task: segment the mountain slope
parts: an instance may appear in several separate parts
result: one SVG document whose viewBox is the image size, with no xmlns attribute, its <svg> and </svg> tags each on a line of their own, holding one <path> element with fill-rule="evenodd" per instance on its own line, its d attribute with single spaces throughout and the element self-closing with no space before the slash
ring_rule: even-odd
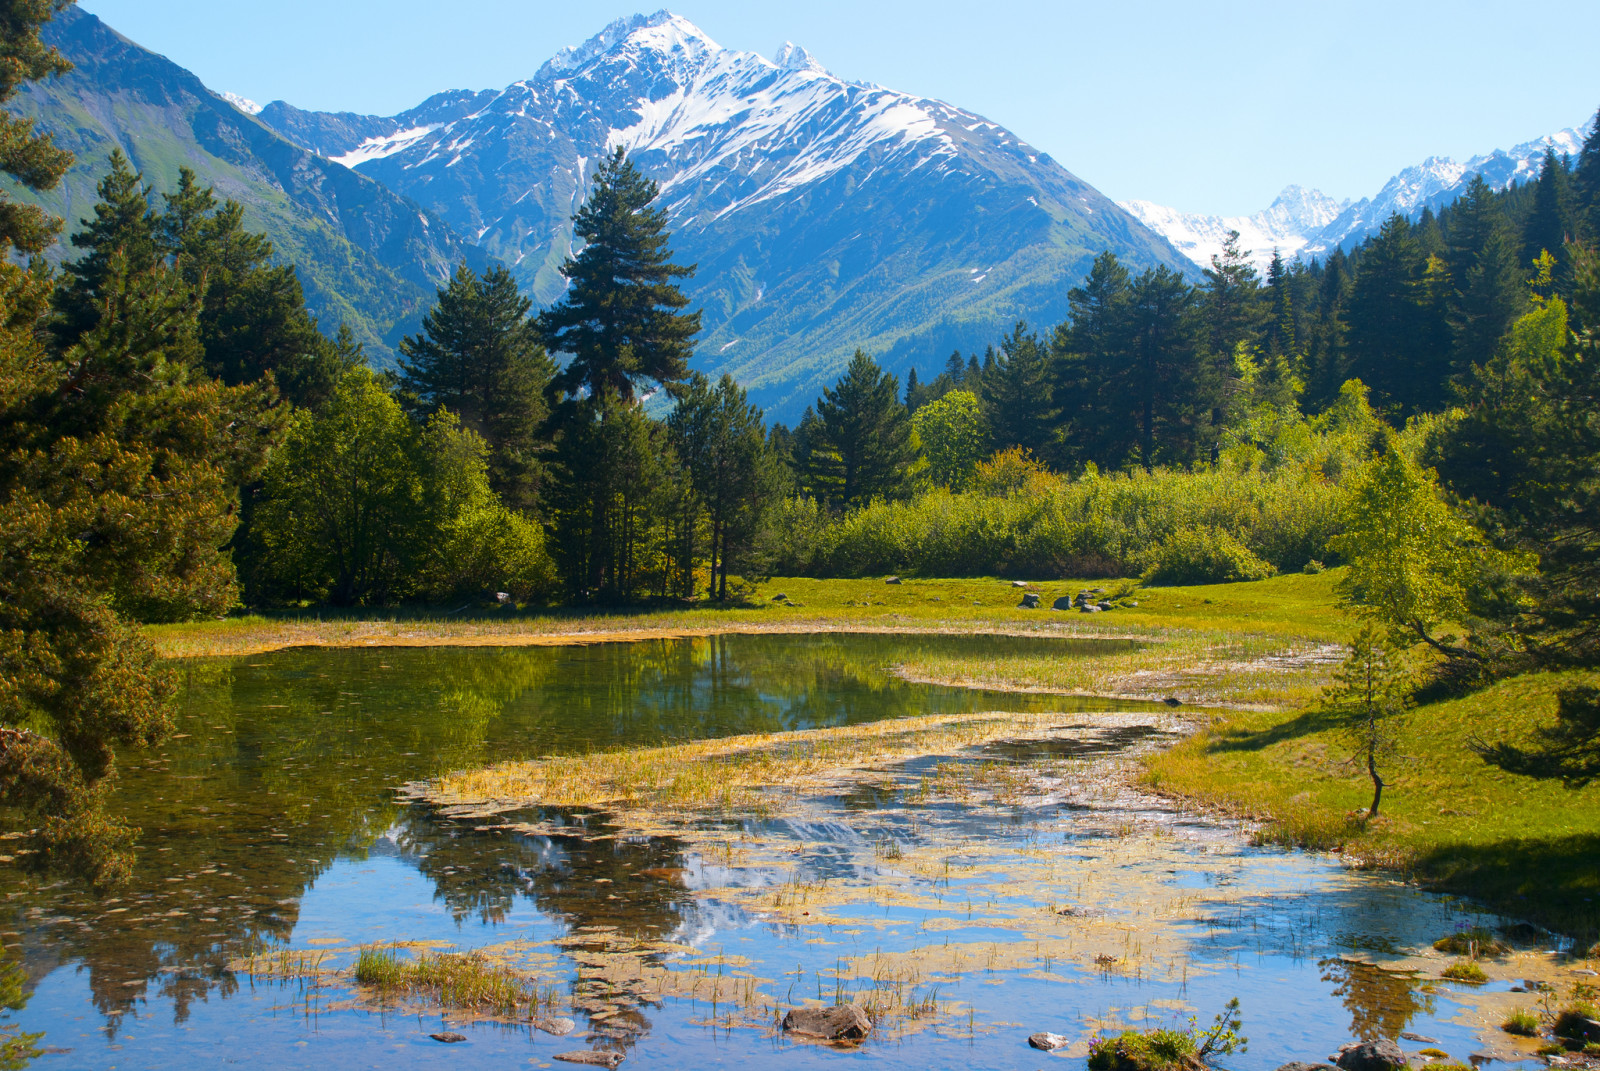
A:
<svg viewBox="0 0 1600 1071">
<path fill-rule="evenodd" d="M 1456 199 L 1475 175 L 1481 174 L 1495 190 L 1536 178 L 1548 148 L 1575 157 L 1586 136 L 1579 129 L 1569 128 L 1554 134 L 1460 162 L 1446 157 L 1432 157 L 1395 175 L 1371 198 L 1339 204 L 1318 191 L 1289 185 L 1269 209 L 1250 217 L 1222 217 L 1187 213 L 1141 201 L 1124 202 L 1121 206 L 1169 240 L 1199 267 L 1209 266 L 1210 257 L 1219 250 L 1229 230 L 1239 230 L 1241 248 L 1253 251 L 1253 263 L 1264 270 L 1275 248 L 1288 260 L 1321 256 L 1339 247 L 1347 250 L 1375 232 L 1395 213 L 1414 219 L 1426 208 L 1436 210 Z"/>
<path fill-rule="evenodd" d="M 347 321 L 380 362 L 403 331 L 411 330 L 441 282 L 462 258 L 485 264 L 482 253 L 461 240 L 446 224 L 378 183 L 324 159 L 281 136 L 233 103 L 210 91 L 188 71 L 122 37 L 93 15 L 70 6 L 46 27 L 44 36 L 77 67 L 65 77 L 31 85 L 13 101 L 13 108 L 56 136 L 57 143 L 77 154 L 77 162 L 57 189 L 38 196 L 9 186 L 9 193 L 36 201 L 67 220 L 69 234 L 92 209 L 111 149 L 120 147 L 159 192 L 174 189 L 180 167 L 193 168 L 200 180 L 246 206 L 248 224 L 270 236 L 281 259 L 295 263 L 310 306 L 328 332 Z M 50 252 L 58 259 L 74 252 L 64 240 Z"/>
<path fill-rule="evenodd" d="M 448 93 L 396 118 L 329 116 L 269 104 L 260 117 L 300 144 L 317 147 L 429 208 L 509 265 L 535 300 L 549 304 L 564 291 L 558 268 L 573 247 L 570 221 L 599 159 L 619 144 L 661 185 L 679 259 L 700 266 L 688 290 L 705 315 L 697 366 L 711 373 L 732 372 L 779 418 L 793 419 L 860 345 L 897 371 L 917 362 L 926 371 L 956 347 L 981 348 L 1021 316 L 1042 327 L 1066 316 L 1066 294 L 1101 250 L 1111 248 L 1137 269 L 1160 263 L 1188 267 L 1180 253 L 1094 189 L 993 122 L 949 105 L 836 78 L 801 49 L 786 45 L 774 60 L 721 47 L 684 19 L 660 12 L 617 22 L 579 48 L 563 50 L 532 77 L 491 96 Z"/>
</svg>

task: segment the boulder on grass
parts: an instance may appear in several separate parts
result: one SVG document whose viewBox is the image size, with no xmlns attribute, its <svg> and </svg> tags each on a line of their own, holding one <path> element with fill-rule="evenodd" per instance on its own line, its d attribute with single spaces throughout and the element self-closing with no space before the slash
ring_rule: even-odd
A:
<svg viewBox="0 0 1600 1071">
<path fill-rule="evenodd" d="M 1040 593 L 1028 592 L 1023 595 L 1022 600 L 1019 604 L 1019 608 L 1026 608 L 1031 609 L 1038 608 L 1040 599 Z"/>
<path fill-rule="evenodd" d="M 855 1040 L 865 1038 L 873 1028 L 873 1022 L 860 1007 L 854 1004 L 842 1004 L 831 1007 L 806 1007 L 793 1009 L 786 1013 L 782 1021 L 783 1032 L 828 1040 Z"/>
<path fill-rule="evenodd" d="M 1054 601 L 1052 608 L 1059 611 L 1069 611 L 1073 609 L 1074 604 L 1072 596 L 1061 596 Z"/>
</svg>

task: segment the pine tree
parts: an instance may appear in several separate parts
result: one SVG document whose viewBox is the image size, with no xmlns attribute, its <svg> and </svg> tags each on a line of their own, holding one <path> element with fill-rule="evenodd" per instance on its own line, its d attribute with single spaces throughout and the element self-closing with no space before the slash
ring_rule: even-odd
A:
<svg viewBox="0 0 1600 1071">
<path fill-rule="evenodd" d="M 73 65 L 40 38 L 41 26 L 73 0 L 8 0 L 0 26 L 0 109 L 7 105 L 26 83 L 66 73 Z M 27 188 L 39 192 L 53 189 L 73 163 L 73 154 L 55 146 L 51 135 L 34 135 L 33 122 L 0 110 L 0 143 L 6 147 L 0 170 Z M 60 231 L 62 222 L 36 206 L 21 204 L 0 193 L 0 255 L 12 249 L 24 254 L 38 254 L 53 242 Z"/>
<path fill-rule="evenodd" d="M 1411 678 L 1405 663 L 1405 653 L 1368 621 L 1352 638 L 1348 655 L 1325 694 L 1324 705 L 1335 716 L 1341 736 L 1365 768 L 1373 787 L 1373 796 L 1366 818 L 1377 818 L 1386 783 L 1379 769 L 1398 749 Z"/>
<path fill-rule="evenodd" d="M 1347 329 L 1345 314 L 1351 280 L 1348 260 L 1341 250 L 1335 249 L 1320 267 L 1320 277 L 1314 277 L 1315 308 L 1308 320 L 1307 335 L 1304 346 L 1306 379 L 1305 403 L 1315 411 L 1334 403 L 1350 374 L 1346 345 Z"/>
<path fill-rule="evenodd" d="M 1480 174 L 1471 179 L 1465 194 L 1456 201 L 1451 214 L 1446 258 L 1452 287 L 1447 314 L 1454 349 L 1449 373 L 1464 374 L 1489 360 L 1509 325 L 1526 307 L 1525 274 L 1519 268 L 1509 226 L 1493 190 Z M 1421 407 L 1434 408 L 1445 396 L 1442 386 L 1438 392 L 1421 400 Z"/>
<path fill-rule="evenodd" d="M 1055 437 L 1056 411 L 1051 402 L 1049 348 L 1020 320 L 1011 332 L 1002 338 L 1000 350 L 991 369 L 985 373 L 981 395 L 985 419 L 994 449 L 1020 447 L 1037 455 L 1044 455 Z"/>
<path fill-rule="evenodd" d="M 569 362 L 553 381 L 553 388 L 571 395 L 584 388 L 595 398 L 613 396 L 623 404 L 632 404 L 639 386 L 650 383 L 669 384 L 685 378 L 693 337 L 700 330 L 700 313 L 680 314 L 689 302 L 675 281 L 692 275 L 695 268 L 672 263 L 665 209 L 651 208 L 659 187 L 637 170 L 620 146 L 596 173 L 589 198 L 573 218 L 575 234 L 586 243 L 577 256 L 566 261 L 560 270 L 570 285 L 562 300 L 539 315 L 538 327 L 548 351 L 572 355 Z"/>
<path fill-rule="evenodd" d="M 109 173 L 97 184 L 98 201 L 92 218 L 82 220 L 82 229 L 70 239 L 73 246 L 87 253 L 65 266 L 63 285 L 56 293 L 57 321 L 53 328 L 58 349 L 66 350 L 100 322 L 107 296 L 106 287 L 113 275 L 113 261 L 120 264 L 118 271 L 134 275 L 146 272 L 164 259 L 160 220 L 151 203 L 153 192 L 119 148 L 111 153 Z"/>
<path fill-rule="evenodd" d="M 1576 237 L 1576 217 L 1573 204 L 1572 177 L 1565 163 L 1556 156 L 1553 149 L 1548 148 L 1538 178 L 1534 184 L 1534 197 L 1532 209 L 1522 229 L 1521 264 L 1530 265 L 1543 253 L 1548 252 L 1558 260 L 1558 277 L 1564 277 L 1566 243 Z"/>
<path fill-rule="evenodd" d="M 909 419 L 898 399 L 898 381 L 858 349 L 845 372 L 832 388 L 825 387 L 815 407 L 811 423 L 801 420 L 808 456 L 807 481 L 814 494 L 836 506 L 851 507 L 865 504 L 878 497 L 895 497 L 906 487 L 906 471 L 912 460 Z"/>
<path fill-rule="evenodd" d="M 1133 414 L 1122 407 L 1121 400 L 1111 388 L 1128 356 L 1132 278 L 1109 250 L 1098 255 L 1082 285 L 1069 291 L 1069 320 L 1057 328 L 1052 337 L 1053 385 L 1052 401 L 1062 420 L 1060 449 L 1064 460 L 1074 464 L 1093 463 L 1115 468 L 1135 448 Z"/>
<path fill-rule="evenodd" d="M 434 307 L 424 316 L 421 333 L 400 342 L 401 389 L 413 416 L 426 417 L 443 408 L 455 413 L 464 425 L 488 442 L 490 485 L 515 508 L 530 509 L 536 504 L 540 478 L 541 427 L 548 414 L 544 393 L 555 371 L 528 316 L 532 301 L 521 295 L 511 274 L 498 265 L 478 276 L 463 263 L 445 288 L 439 289 Z"/>
<path fill-rule="evenodd" d="M 1259 285 L 1257 272 L 1248 260 L 1250 253 L 1239 249 L 1239 232 L 1229 231 L 1222 253 L 1211 258 L 1211 266 L 1203 271 L 1203 308 L 1207 332 L 1207 343 L 1213 355 L 1220 355 L 1229 359 L 1241 342 L 1252 346 L 1257 342 L 1262 318 L 1259 302 Z"/>
<path fill-rule="evenodd" d="M 1360 379 L 1372 389 L 1377 405 L 1401 408 L 1406 414 L 1419 411 L 1436 398 L 1449 372 L 1448 353 L 1437 350 L 1431 330 L 1434 316 L 1424 279 L 1428 264 L 1406 220 L 1396 213 L 1362 246 L 1347 306 L 1348 374 Z"/>
<path fill-rule="evenodd" d="M 1592 246 L 1600 243 L 1600 111 L 1597 111 L 1573 169 L 1572 183 L 1575 202 L 1575 209 L 1584 240 Z"/>
<path fill-rule="evenodd" d="M 1263 341 L 1269 357 L 1283 357 L 1295 354 L 1298 348 L 1295 301 L 1291 274 L 1276 248 L 1269 266 L 1267 280 L 1269 314 Z"/>
<path fill-rule="evenodd" d="M 1143 273 L 1132 285 L 1128 297 L 1129 360 L 1113 380 L 1113 390 L 1131 404 L 1139 430 L 1138 461 L 1148 470 L 1159 464 L 1185 464 L 1193 461 L 1206 443 L 1213 415 L 1222 404 L 1221 384 L 1203 352 L 1202 326 L 1199 313 L 1199 295 L 1177 273 L 1164 266 Z"/>
</svg>

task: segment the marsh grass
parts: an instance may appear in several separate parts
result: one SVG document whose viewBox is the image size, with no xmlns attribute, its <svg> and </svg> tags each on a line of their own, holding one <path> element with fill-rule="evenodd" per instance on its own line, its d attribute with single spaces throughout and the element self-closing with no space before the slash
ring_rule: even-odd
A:
<svg viewBox="0 0 1600 1071">
<path fill-rule="evenodd" d="M 1441 977 L 1453 981 L 1478 984 L 1487 982 L 1487 976 L 1480 966 L 1473 960 L 1460 960 L 1441 970 Z"/>
<path fill-rule="evenodd" d="M 1530 1009 L 1524 1008 L 1512 1011 L 1501 1024 L 1501 1029 L 1507 1033 L 1525 1037 L 1536 1037 L 1539 1032 L 1541 1021 L 1537 1013 Z"/>
<path fill-rule="evenodd" d="M 419 950 L 414 957 L 406 957 L 398 946 L 369 945 L 360 947 L 352 974 L 355 982 L 374 991 L 383 1002 L 403 998 L 421 998 L 446 1008 L 478 1012 L 506 1018 L 516 1018 L 525 1011 L 532 1018 L 541 1006 L 555 1006 L 555 990 L 540 987 L 537 981 L 482 954 Z"/>
<path fill-rule="evenodd" d="M 1490 931 L 1481 926 L 1474 926 L 1435 941 L 1433 945 L 1435 950 L 1449 954 L 1476 959 L 1481 956 L 1494 956 L 1501 955 L 1509 951 L 1509 947 L 1494 937 Z"/>
<path fill-rule="evenodd" d="M 625 806 L 647 808 L 658 813 L 691 810 L 738 812 L 774 805 L 761 794 L 772 787 L 822 786 L 860 771 L 918 756 L 951 754 L 984 742 L 1049 735 L 1062 718 L 1058 713 L 992 713 L 925 716 L 830 728 L 746 735 L 644 748 L 634 748 L 502 763 L 484 769 L 449 774 L 417 789 L 416 794 L 434 804 L 479 811 L 502 811 L 535 804 L 546 806 Z M 1028 774 L 1001 763 L 980 764 L 971 772 L 952 762 L 938 765 L 912 795 L 964 798 L 974 784 L 1006 797 L 1022 792 L 1029 782 Z"/>
</svg>

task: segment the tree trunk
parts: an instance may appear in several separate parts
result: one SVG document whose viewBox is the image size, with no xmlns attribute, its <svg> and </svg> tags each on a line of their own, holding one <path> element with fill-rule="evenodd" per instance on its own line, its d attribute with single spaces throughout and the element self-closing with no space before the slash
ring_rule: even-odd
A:
<svg viewBox="0 0 1600 1071">
<path fill-rule="evenodd" d="M 1378 816 L 1383 790 L 1385 785 L 1378 772 L 1375 761 L 1375 755 L 1369 750 L 1367 758 L 1367 765 L 1370 777 L 1374 786 L 1374 793 L 1372 801 L 1367 817 L 1371 819 Z"/>
</svg>

